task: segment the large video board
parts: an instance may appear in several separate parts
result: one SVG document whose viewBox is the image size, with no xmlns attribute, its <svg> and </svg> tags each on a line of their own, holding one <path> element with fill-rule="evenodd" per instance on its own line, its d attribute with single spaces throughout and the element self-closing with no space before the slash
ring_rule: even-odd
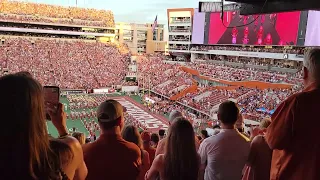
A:
<svg viewBox="0 0 320 180">
<path fill-rule="evenodd" d="M 320 46 L 320 11 L 309 11 L 308 16 L 307 27 L 306 31 L 305 44 L 303 45 L 308 46 Z"/>
<path fill-rule="evenodd" d="M 195 44 L 202 44 L 204 43 L 204 39 L 205 23 L 205 13 L 202 13 L 197 10 L 199 9 L 195 9 L 194 14 L 193 22 L 192 39 L 192 43 Z"/>
<path fill-rule="evenodd" d="M 223 22 L 222 22 L 220 13 L 211 13 L 210 16 L 208 39 L 208 44 L 231 44 L 254 45 L 296 45 L 299 27 L 300 17 L 300 11 L 294 11 L 296 12 L 291 12 L 268 14 L 257 15 L 243 16 L 238 13 L 240 12 L 224 12 L 224 18 Z M 253 21 L 255 21 L 248 25 L 246 25 Z M 236 26 L 242 26 L 240 27 L 234 27 Z"/>
</svg>

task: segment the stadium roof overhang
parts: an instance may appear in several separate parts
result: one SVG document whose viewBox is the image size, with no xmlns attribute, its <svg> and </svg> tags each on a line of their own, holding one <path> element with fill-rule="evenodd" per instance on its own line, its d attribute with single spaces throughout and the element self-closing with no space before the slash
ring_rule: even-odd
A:
<svg viewBox="0 0 320 180">
<path fill-rule="evenodd" d="M 230 4 L 224 4 L 223 9 L 222 7 L 222 3 L 220 2 L 199 2 L 199 11 L 202 12 L 218 12 L 232 10 L 240 10 L 241 15 L 262 14 L 267 13 L 284 12 L 291 11 L 314 10 L 320 10 L 320 5 L 319 0 L 231 0 L 238 3 Z"/>
</svg>

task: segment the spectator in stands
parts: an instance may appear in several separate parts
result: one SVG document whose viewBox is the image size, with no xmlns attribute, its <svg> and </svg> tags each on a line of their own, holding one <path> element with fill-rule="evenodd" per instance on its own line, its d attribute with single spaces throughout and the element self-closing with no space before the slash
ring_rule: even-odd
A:
<svg viewBox="0 0 320 180">
<path fill-rule="evenodd" d="M 200 141 L 199 139 L 200 143 L 205 139 L 209 137 L 209 135 L 207 131 L 208 130 L 201 130 L 201 139 Z"/>
<path fill-rule="evenodd" d="M 269 180 L 270 178 L 270 171 L 272 155 L 272 151 L 269 147 L 265 140 L 265 139 L 264 135 L 268 127 L 271 123 L 272 122 L 268 119 L 264 119 L 260 124 L 259 128 L 251 128 L 251 130 L 250 134 L 253 138 L 252 142 L 251 143 L 249 156 L 245 170 L 245 174 L 244 175 L 243 180 Z"/>
<path fill-rule="evenodd" d="M 81 145 L 85 144 L 85 139 L 86 141 L 85 134 L 80 132 L 75 132 L 71 134 L 73 135 L 72 136 L 78 140 Z"/>
<path fill-rule="evenodd" d="M 139 174 L 140 167 L 141 163 L 141 152 L 138 146 L 133 143 L 125 141 L 121 136 L 121 130 L 123 129 L 124 121 L 123 109 L 122 105 L 118 102 L 114 100 L 106 100 L 100 104 L 97 110 L 97 116 L 102 135 L 94 142 L 87 144 L 83 145 L 84 157 L 86 163 L 89 171 L 88 175 L 87 180 L 112 179 L 117 179 L 136 180 Z"/>
<path fill-rule="evenodd" d="M 177 117 L 170 128 L 167 140 L 165 153 L 157 156 L 154 161 L 150 169 L 146 175 L 146 180 L 158 178 L 168 180 L 197 180 L 199 172 L 199 157 L 196 150 L 195 145 L 195 136 L 193 128 L 189 121 L 182 117 Z"/>
<path fill-rule="evenodd" d="M 158 134 L 159 134 L 160 141 L 161 140 L 165 138 L 165 130 L 164 129 L 160 129 Z"/>
<path fill-rule="evenodd" d="M 161 140 L 160 141 L 156 150 L 156 152 L 155 156 L 159 155 L 160 154 L 164 154 L 165 152 L 165 147 L 166 141 L 167 139 L 165 138 Z M 169 122 L 169 126 L 171 126 L 171 125 L 174 121 L 176 118 L 184 116 L 182 114 L 182 113 L 176 110 L 174 110 L 170 113 L 168 121 Z"/>
<path fill-rule="evenodd" d="M 28 76 L 12 75 L 8 75 L 0 78 L 0 111 L 2 120 L 1 125 L 4 127 L 0 132 L 2 139 L 2 145 L 0 151 L 0 179 L 85 179 L 87 173 L 87 169 L 83 160 L 83 154 L 82 149 L 78 141 L 68 135 L 68 131 L 66 127 L 66 118 L 62 104 L 59 104 L 57 113 L 49 112 L 53 124 L 56 128 L 59 134 L 60 139 L 50 139 L 47 131 L 44 110 L 44 99 L 41 85 L 35 80 Z"/>
<path fill-rule="evenodd" d="M 246 138 L 236 129 L 235 124 L 239 116 L 239 110 L 237 106 L 234 102 L 230 101 L 226 101 L 219 105 L 218 114 L 218 120 L 221 121 L 221 131 L 216 135 L 208 138 L 203 141 L 200 146 L 199 151 L 202 166 L 201 169 L 201 177 L 202 177 L 205 169 L 204 179 L 209 180 L 216 180 L 220 179 L 237 180 L 241 179 L 242 175 L 242 171 L 247 160 L 249 153 L 250 146 L 249 139 Z"/>
<path fill-rule="evenodd" d="M 143 131 L 141 135 L 141 137 L 143 141 L 143 149 L 147 151 L 149 153 L 150 163 L 151 165 L 153 161 L 155 157 L 156 148 L 155 150 L 155 148 L 151 146 L 151 137 L 150 132 L 146 131 Z"/>
<path fill-rule="evenodd" d="M 145 150 L 143 149 L 143 145 L 142 140 L 140 134 L 138 130 L 135 126 L 131 125 L 127 126 L 123 129 L 122 134 L 123 139 L 129 142 L 131 142 L 135 144 L 140 148 L 141 154 L 141 161 L 142 163 L 140 167 L 140 171 L 139 175 L 138 180 L 144 180 L 145 173 L 149 170 L 150 166 L 150 162 L 149 153 Z"/>
<path fill-rule="evenodd" d="M 160 139 L 158 134 L 154 133 L 152 133 L 151 136 L 151 142 L 153 147 L 156 148 L 157 148 L 158 144 Z"/>
<path fill-rule="evenodd" d="M 212 135 L 215 135 L 219 133 L 221 128 L 219 125 L 215 125 L 213 128 L 214 131 L 213 131 Z"/>
<path fill-rule="evenodd" d="M 304 73 L 303 80 L 306 88 L 301 92 L 291 96 L 281 103 L 272 116 L 272 122 L 267 131 L 266 140 L 269 146 L 273 151 L 271 167 L 270 179 L 288 179 L 293 180 L 304 179 L 313 180 L 320 179 L 320 141 L 318 137 L 319 133 L 320 119 L 318 115 L 320 107 L 320 49 L 311 49 L 306 54 L 304 58 L 304 65 L 303 69 Z"/>
</svg>

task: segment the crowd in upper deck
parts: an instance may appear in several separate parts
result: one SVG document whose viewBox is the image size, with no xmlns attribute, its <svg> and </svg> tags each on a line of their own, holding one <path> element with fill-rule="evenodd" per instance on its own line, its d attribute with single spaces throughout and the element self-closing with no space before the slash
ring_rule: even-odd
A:
<svg viewBox="0 0 320 180">
<path fill-rule="evenodd" d="M 111 11 L 92 9 L 88 8 L 70 7 L 66 7 L 54 5 L 15 1 L 4 0 L 0 2 L 0 20 L 5 21 L 43 23 L 50 23 L 72 25 L 94 26 L 107 27 L 115 27 L 114 16 Z"/>
</svg>

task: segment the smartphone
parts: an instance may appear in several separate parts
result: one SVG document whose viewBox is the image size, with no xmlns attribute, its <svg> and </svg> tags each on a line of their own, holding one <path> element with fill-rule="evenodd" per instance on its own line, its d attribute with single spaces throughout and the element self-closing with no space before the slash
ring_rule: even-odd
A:
<svg viewBox="0 0 320 180">
<path fill-rule="evenodd" d="M 58 107 L 60 95 L 60 88 L 56 86 L 44 86 L 44 98 L 45 104 L 46 118 L 47 120 L 51 120 L 50 116 L 49 116 L 48 112 L 50 109 L 54 112 L 56 113 L 58 111 Z"/>
</svg>

